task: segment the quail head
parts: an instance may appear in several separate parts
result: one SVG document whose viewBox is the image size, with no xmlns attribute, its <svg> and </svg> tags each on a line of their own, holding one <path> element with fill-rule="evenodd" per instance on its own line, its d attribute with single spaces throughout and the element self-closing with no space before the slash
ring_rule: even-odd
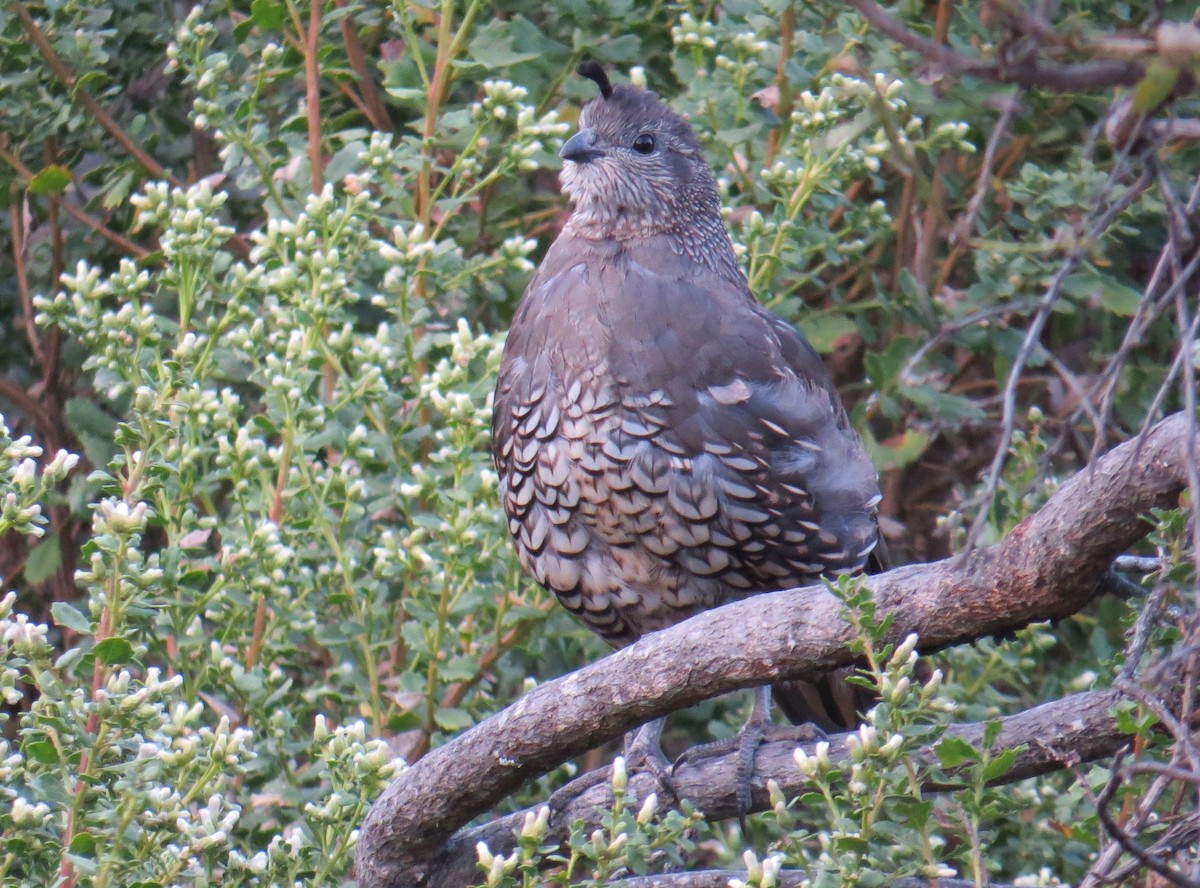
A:
<svg viewBox="0 0 1200 888">
<path fill-rule="evenodd" d="M 601 96 L 582 109 L 578 131 L 562 146 L 562 185 L 572 212 L 521 299 L 506 344 L 494 402 L 493 447 L 503 505 L 522 565 L 584 623 L 615 648 L 706 609 L 755 593 L 804 585 L 817 577 L 862 569 L 877 542 L 876 506 L 880 498 L 875 471 L 817 353 L 799 332 L 755 302 L 721 219 L 716 183 L 692 126 L 651 92 L 631 85 L 612 86 L 599 66 L 581 67 L 601 88 Z M 811 718 L 810 706 L 797 699 L 788 716 Z"/>
</svg>

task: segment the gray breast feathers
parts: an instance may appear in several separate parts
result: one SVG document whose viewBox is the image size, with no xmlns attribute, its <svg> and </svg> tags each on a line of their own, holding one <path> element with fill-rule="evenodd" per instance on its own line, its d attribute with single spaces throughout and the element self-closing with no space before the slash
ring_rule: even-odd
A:
<svg viewBox="0 0 1200 888">
<path fill-rule="evenodd" d="M 573 255 L 560 238 L 520 305 L 506 348 L 495 401 L 494 448 L 504 508 L 523 564 L 602 636 L 617 646 L 704 609 L 753 592 L 785 588 L 827 574 L 861 568 L 876 541 L 877 477 L 816 353 L 796 331 L 755 304 L 743 286 L 722 277 L 650 272 L 629 253 L 607 247 L 605 256 Z"/>
</svg>

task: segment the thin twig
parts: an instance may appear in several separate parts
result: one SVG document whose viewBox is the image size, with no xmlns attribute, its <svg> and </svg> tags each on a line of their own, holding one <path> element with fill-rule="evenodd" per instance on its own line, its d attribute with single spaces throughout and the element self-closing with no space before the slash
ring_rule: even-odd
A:
<svg viewBox="0 0 1200 888">
<path fill-rule="evenodd" d="M 1038 302 L 1030 300 L 988 307 L 960 318 L 946 321 L 939 327 L 938 331 L 927 338 L 908 359 L 898 375 L 899 379 L 906 385 L 912 386 L 922 384 L 913 375 L 917 367 L 929 353 L 952 335 L 977 324 L 985 323 L 996 317 L 1030 311 L 1037 307 Z"/>
<path fill-rule="evenodd" d="M 103 237 L 119 249 L 137 258 L 142 259 L 150 255 L 150 251 L 134 243 L 111 229 L 69 201 L 63 200 L 59 203 L 67 213 L 90 229 Z M 0 158 L 10 165 L 26 182 L 31 182 L 35 177 L 35 173 L 28 167 L 13 153 L 4 147 L 0 147 Z"/>
<path fill-rule="evenodd" d="M 993 127 L 984 151 L 975 189 L 965 211 L 956 222 L 950 238 L 951 244 L 956 246 L 968 241 L 986 197 L 991 190 L 991 183 L 995 161 L 1001 140 L 1006 136 L 1020 108 L 1025 89 L 1018 87 L 1010 94 L 1002 99 L 1004 107 L 1001 115 Z"/>
<path fill-rule="evenodd" d="M 1074 373 L 1052 353 L 1047 352 L 1045 356 L 1047 362 L 1059 378 L 1079 400 L 1080 404 L 1078 409 L 1082 409 L 1088 416 L 1095 428 L 1099 426 L 1100 418 L 1095 409 L 1094 405 L 1089 398 L 1085 387 Z"/>
<path fill-rule="evenodd" d="M 1120 844 L 1114 840 L 1099 856 L 1077 888 L 1092 888 L 1096 885 L 1109 883 L 1122 878 L 1134 871 L 1138 867 L 1123 868 L 1116 873 L 1111 871 L 1121 856 L 1123 850 Z M 1162 794 L 1171 782 L 1169 778 L 1160 775 L 1150 786 L 1139 800 L 1128 823 L 1130 829 L 1137 830 L 1143 826 Z M 1097 799 L 1086 782 L 1080 778 L 1077 782 L 1096 807 Z"/>
<path fill-rule="evenodd" d="M 1162 775 L 1174 780 L 1192 783 L 1200 784 L 1200 772 L 1186 769 L 1159 762 L 1149 761 L 1134 761 L 1124 767 L 1124 772 L 1129 775 L 1144 773 Z"/>
<path fill-rule="evenodd" d="M 1107 833 L 1128 853 L 1139 860 L 1144 866 L 1152 870 L 1180 888 L 1200 888 L 1197 883 L 1186 877 L 1170 866 L 1169 862 L 1158 855 L 1140 847 L 1112 817 L 1108 810 L 1108 805 L 1116 791 L 1117 787 L 1122 784 L 1117 772 L 1123 753 L 1118 753 L 1114 761 L 1113 775 L 1096 801 L 1096 808 L 1099 818 Z"/>
<path fill-rule="evenodd" d="M 51 421 L 44 411 L 41 403 L 26 392 L 19 386 L 7 377 L 0 375 L 0 400 L 7 401 L 20 410 L 33 422 L 44 440 L 47 436 L 41 429 L 53 428 Z"/>
<path fill-rule="evenodd" d="M 312 189 L 313 194 L 319 194 L 323 187 L 323 161 L 320 142 L 321 132 L 318 53 L 320 42 L 320 29 L 323 0 L 310 0 L 310 14 L 304 51 L 306 95 L 306 104 L 308 131 L 308 150 Z"/>
<path fill-rule="evenodd" d="M 1127 555 L 1116 558 L 1113 565 L 1115 570 L 1124 573 L 1136 573 L 1146 575 L 1161 570 L 1164 562 L 1159 558 L 1152 556 L 1139 556 Z"/>
<path fill-rule="evenodd" d="M 1197 350 L 1197 337 L 1200 324 L 1200 309 L 1189 320 L 1189 308 L 1182 287 L 1175 297 L 1178 329 L 1186 331 L 1180 343 L 1180 354 L 1184 356 L 1182 364 L 1183 387 L 1182 394 L 1185 412 L 1194 432 L 1197 422 L 1197 411 L 1195 363 L 1200 354 Z M 1200 468 L 1194 439 L 1189 441 L 1186 448 L 1190 487 L 1193 492 L 1190 503 L 1191 507 L 1192 558 L 1194 569 L 1194 580 L 1200 589 Z"/>
<path fill-rule="evenodd" d="M 61 347 L 63 334 L 62 328 L 56 325 L 49 332 L 42 366 L 43 376 L 43 390 L 49 398 L 60 405 L 62 400 L 58 391 Z M 58 195 L 50 195 L 47 200 L 48 218 L 51 235 L 51 257 L 50 280 L 58 283 L 64 268 L 65 240 L 59 206 L 64 202 Z M 50 137 L 45 142 L 45 154 L 47 164 L 61 164 L 56 138 Z M 68 548 L 65 534 L 61 539 L 64 549 Z"/>
<path fill-rule="evenodd" d="M 1184 331 L 1181 344 L 1163 381 L 1145 414 L 1140 434 L 1144 433 L 1154 421 L 1154 417 L 1158 416 L 1176 378 L 1184 369 L 1185 365 L 1190 365 L 1192 357 L 1188 350 L 1184 347 L 1184 343 L 1195 342 L 1200 324 L 1200 312 L 1192 318 L 1188 328 Z M 1172 288 L 1177 294 L 1182 292 L 1182 288 Z M 1200 261 L 1200 251 L 1195 258 Z"/>
<path fill-rule="evenodd" d="M 888 37 L 923 56 L 929 63 L 948 73 L 971 75 L 1002 83 L 1011 83 L 1026 87 L 1038 87 L 1070 92 L 1134 85 L 1143 76 L 1143 66 L 1132 62 L 1101 59 L 1069 65 L 1063 65 L 1040 59 L 1031 59 L 1022 64 L 1009 64 L 1002 60 L 992 62 L 965 56 L 936 41 L 914 33 L 872 0 L 846 0 L 847 4 L 857 10 L 869 24 Z"/>
<path fill-rule="evenodd" d="M 1134 625 L 1132 636 L 1125 654 L 1125 661 L 1120 674 L 1122 680 L 1132 682 L 1150 637 L 1151 630 L 1157 623 L 1162 611 L 1167 587 L 1161 584 L 1152 592 Z"/>
<path fill-rule="evenodd" d="M 531 627 L 530 622 L 522 622 L 507 631 L 481 655 L 472 676 L 468 679 L 456 682 L 448 686 L 438 705 L 438 709 L 448 709 L 458 707 L 471 688 L 477 685 L 492 668 L 502 655 L 513 648 L 527 633 Z M 429 750 L 431 738 L 431 730 L 423 728 L 419 733 L 415 742 L 408 747 L 404 757 L 410 762 L 417 760 Z M 537 605 L 537 609 L 547 613 L 557 604 L 555 598 L 551 597 Z"/>
<path fill-rule="evenodd" d="M 1106 445 L 1107 427 L 1113 408 L 1117 391 L 1115 380 L 1133 349 L 1139 344 L 1144 333 L 1173 300 L 1176 292 L 1185 287 L 1200 268 L 1200 249 L 1195 250 L 1189 261 L 1165 292 L 1159 295 L 1157 291 L 1169 269 L 1177 266 L 1175 255 L 1180 247 L 1177 243 L 1168 238 L 1161 251 L 1136 312 L 1129 324 L 1121 343 L 1104 368 L 1091 392 L 1090 397 L 1102 396 L 1100 412 L 1102 423 L 1096 430 L 1090 458 L 1095 459 Z M 1193 213 L 1200 199 L 1200 177 L 1193 185 L 1185 211 L 1186 215 Z"/>
<path fill-rule="evenodd" d="M 331 82 L 334 87 L 369 120 L 371 119 L 371 112 L 362 96 L 340 78 L 333 78 Z M 307 28 L 301 26 L 298 31 L 299 37 L 284 27 L 282 33 L 285 41 L 302 59 L 306 54 Z M 236 24 L 246 20 L 250 17 L 233 13 L 231 17 Z"/>
<path fill-rule="evenodd" d="M 9 206 L 10 226 L 12 237 L 12 250 L 16 283 L 22 310 L 26 337 L 35 358 L 41 363 L 45 364 L 45 357 L 34 319 L 35 314 L 29 289 L 25 261 L 25 244 L 23 211 L 26 205 L 26 200 L 12 200 Z"/>
<path fill-rule="evenodd" d="M 101 105 L 79 83 L 74 74 L 58 55 L 40 28 L 21 2 L 11 4 L 27 34 L 44 60 L 71 95 L 77 98 L 111 137 L 151 175 L 168 181 L 177 188 L 183 184 L 137 144 L 133 139 Z"/>
<path fill-rule="evenodd" d="M 1174 739 L 1194 770 L 1200 771 L 1200 754 L 1192 741 L 1191 730 L 1180 721 L 1161 698 L 1132 681 L 1128 680 L 1123 676 L 1118 676 L 1113 686 L 1151 711 L 1154 715 Z"/>
<path fill-rule="evenodd" d="M 981 499 L 978 512 L 970 528 L 965 547 L 966 552 L 973 550 L 988 520 L 1016 425 L 1016 396 L 1019 380 L 1026 364 L 1040 340 L 1041 334 L 1068 276 L 1073 272 L 1081 259 L 1086 248 L 1095 242 L 1121 213 L 1125 211 L 1146 189 L 1154 181 L 1148 171 L 1144 170 L 1139 176 L 1095 221 L 1079 244 L 1066 258 L 1041 300 L 1016 356 L 1006 382 L 1002 398 L 1003 406 L 1000 436 L 991 465 L 988 470 L 986 487 Z M 1114 168 L 1109 187 L 1113 184 L 1120 166 L 1119 162 Z"/>
</svg>

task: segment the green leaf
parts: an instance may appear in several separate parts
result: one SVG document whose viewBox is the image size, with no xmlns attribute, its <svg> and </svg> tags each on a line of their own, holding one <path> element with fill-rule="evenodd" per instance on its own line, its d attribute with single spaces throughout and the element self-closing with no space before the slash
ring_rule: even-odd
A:
<svg viewBox="0 0 1200 888">
<path fill-rule="evenodd" d="M 94 69 L 82 73 L 77 79 L 75 83 L 75 89 L 85 91 L 102 91 L 104 87 L 110 80 L 104 71 Z"/>
<path fill-rule="evenodd" d="M 58 751 L 52 743 L 46 740 L 38 740 L 23 744 L 22 751 L 27 757 L 43 764 L 53 765 L 59 763 Z"/>
<path fill-rule="evenodd" d="M 97 843 L 94 837 L 90 833 L 82 832 L 73 837 L 68 849 L 73 853 L 88 856 L 94 856 L 97 848 Z"/>
<path fill-rule="evenodd" d="M 864 363 L 867 374 L 879 390 L 890 390 L 895 386 L 899 372 L 907 362 L 915 349 L 915 343 L 911 339 L 904 337 L 897 337 L 881 351 L 868 351 L 864 358 Z"/>
<path fill-rule="evenodd" d="M 468 711 L 460 708 L 439 708 L 435 713 L 434 717 L 437 724 L 441 729 L 449 731 L 463 730 L 474 725 L 474 720 Z"/>
<path fill-rule="evenodd" d="M 71 647 L 65 651 L 54 661 L 54 668 L 59 671 L 65 673 L 71 672 L 80 661 L 84 659 L 85 655 L 84 651 L 80 648 L 76 647 Z"/>
<path fill-rule="evenodd" d="M 988 782 L 997 779 L 1009 771 L 1014 763 L 1021 748 L 1011 748 L 1005 750 L 987 762 L 983 769 L 983 779 Z"/>
<path fill-rule="evenodd" d="M 132 188 L 137 180 L 132 170 L 127 172 L 106 183 L 102 198 L 103 205 L 109 210 L 124 205 Z"/>
<path fill-rule="evenodd" d="M 805 336 L 816 350 L 824 355 L 832 352 L 838 339 L 857 332 L 857 327 L 852 320 L 841 314 L 819 314 L 805 319 L 802 326 Z"/>
<path fill-rule="evenodd" d="M 251 16 L 256 25 L 263 30 L 276 31 L 282 28 L 285 13 L 283 4 L 274 0 L 254 0 L 251 4 Z"/>
<path fill-rule="evenodd" d="M 871 459 L 878 470 L 883 471 L 902 468 L 911 464 L 923 454 L 929 442 L 929 432 L 909 428 L 898 438 L 892 438 L 885 444 L 879 442 L 871 435 L 864 435 L 864 441 Z"/>
<path fill-rule="evenodd" d="M 925 407 L 932 413 L 947 421 L 979 420 L 984 418 L 984 412 L 976 402 L 966 397 L 939 391 L 930 386 L 905 386 L 902 393 L 915 404 Z M 1031 358 L 1030 365 L 1035 362 Z"/>
<path fill-rule="evenodd" d="M 69 629 L 81 635 L 88 636 L 93 635 L 93 627 L 89 618 L 72 605 L 66 602 L 55 602 L 51 608 L 51 613 L 56 625 Z"/>
<path fill-rule="evenodd" d="M 25 564 L 24 575 L 28 582 L 35 585 L 40 584 L 52 576 L 62 563 L 58 533 L 53 533 L 48 535 L 37 544 L 30 552 Z"/>
<path fill-rule="evenodd" d="M 1069 295 L 1080 301 L 1097 300 L 1101 306 L 1112 313 L 1124 316 L 1132 316 L 1137 312 L 1142 300 L 1141 292 L 1093 270 L 1078 272 L 1067 277 L 1064 281 L 1063 289 Z"/>
<path fill-rule="evenodd" d="M 1133 93 L 1133 108 L 1139 112 L 1149 112 L 1155 110 L 1168 96 L 1179 80 L 1180 70 L 1156 58 L 1148 64 L 1143 78 L 1135 85 Z"/>
<path fill-rule="evenodd" d="M 67 401 L 65 408 L 66 417 L 72 429 L 77 435 L 90 433 L 94 435 L 111 438 L 115 432 L 117 425 L 117 421 L 98 406 L 93 401 L 80 398 L 74 398 Z"/>
<path fill-rule="evenodd" d="M 83 445 L 88 461 L 96 466 L 106 465 L 115 452 L 114 437 L 118 423 L 92 401 L 79 398 L 72 398 L 67 401 L 64 411 L 68 422 L 72 430 Z"/>
<path fill-rule="evenodd" d="M 50 165 L 35 174 L 29 185 L 29 191 L 34 194 L 44 196 L 49 195 L 56 196 L 62 194 L 71 181 L 71 175 L 68 169 L 60 165 Z"/>
<path fill-rule="evenodd" d="M 1123 701 L 1110 709 L 1110 714 L 1115 716 L 1120 733 L 1135 734 L 1138 730 L 1138 723 L 1136 717 L 1138 707 L 1133 701 Z"/>
<path fill-rule="evenodd" d="M 978 752 L 966 741 L 959 737 L 947 737 L 937 744 L 935 750 L 940 762 L 944 767 L 951 768 L 959 766 L 966 762 L 978 760 Z"/>
<path fill-rule="evenodd" d="M 512 35 L 507 23 L 497 18 L 488 23 L 470 42 L 467 55 L 470 60 L 456 63 L 462 66 L 468 66 L 474 63 L 493 70 L 538 58 L 540 54 L 536 52 L 519 51 L 515 49 Z"/>
<path fill-rule="evenodd" d="M 1119 283 L 1109 278 L 1105 278 L 1100 294 L 1100 301 L 1102 306 L 1115 314 L 1129 316 L 1135 315 L 1142 301 L 1142 292 Z"/>
<path fill-rule="evenodd" d="M 1110 711 L 1116 718 L 1118 728 L 1122 733 L 1137 734 L 1150 730 L 1158 723 L 1157 717 L 1150 712 L 1141 710 L 1137 704 L 1130 700 L 1113 707 Z"/>
<path fill-rule="evenodd" d="M 870 845 L 867 840 L 857 836 L 842 835 L 834 837 L 833 842 L 834 847 L 839 851 L 844 852 L 848 851 L 863 854 L 870 850 Z"/>
<path fill-rule="evenodd" d="M 103 663 L 107 665 L 119 665 L 127 662 L 132 658 L 133 650 L 132 644 L 124 638 L 118 637 L 111 637 L 97 643 L 93 650 L 94 655 Z"/>
<path fill-rule="evenodd" d="M 243 673 L 234 677 L 232 683 L 235 688 L 248 695 L 254 695 L 260 693 L 264 686 L 261 673 L 257 671 L 253 671 Z"/>
<path fill-rule="evenodd" d="M 392 732 L 397 733 L 408 730 L 413 730 L 421 728 L 421 719 L 418 713 L 413 710 L 400 714 L 391 716 L 388 720 L 387 725 L 388 730 Z"/>
</svg>

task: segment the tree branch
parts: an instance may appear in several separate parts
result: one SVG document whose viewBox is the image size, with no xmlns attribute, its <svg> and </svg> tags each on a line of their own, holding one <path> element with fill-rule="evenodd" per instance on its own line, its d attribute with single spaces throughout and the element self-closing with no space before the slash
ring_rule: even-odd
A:
<svg viewBox="0 0 1200 888">
<path fill-rule="evenodd" d="M 608 883 L 615 888 L 727 888 L 731 879 L 744 879 L 747 873 L 731 870 L 708 870 L 693 872 L 643 876 L 617 880 Z M 912 877 L 904 877 L 888 881 L 890 888 L 975 888 L 976 883 L 972 880 L 939 878 L 935 880 Z M 798 888 L 810 878 L 806 873 L 792 870 L 780 872 L 775 883 L 779 888 Z M 990 888 L 1013 888 L 1002 883 L 990 882 Z"/>
<path fill-rule="evenodd" d="M 373 886 L 428 885 L 433 863 L 454 831 L 520 786 L 562 762 L 654 718 L 732 690 L 768 684 L 784 678 L 809 678 L 855 662 L 852 628 L 841 619 L 842 603 L 822 586 L 759 595 L 703 613 L 530 692 L 513 705 L 424 757 L 393 782 L 372 808 L 363 825 L 357 856 L 359 882 Z M 1179 413 L 1156 425 L 1142 439 L 1125 443 L 1064 483 L 1046 505 L 994 546 L 932 564 L 907 566 L 870 579 L 879 617 L 890 616 L 895 639 L 916 632 L 925 652 L 1015 630 L 1033 621 L 1066 618 L 1091 600 L 1110 562 L 1147 532 L 1142 517 L 1152 509 L 1174 507 L 1188 480 L 1185 459 L 1188 418 Z"/>
<path fill-rule="evenodd" d="M 348 61 L 357 78 L 364 113 L 374 129 L 385 132 L 392 132 L 394 127 L 376 88 L 358 33 L 357 28 L 352 12 L 346 10 L 346 0 L 334 0 L 335 7 L 342 13 L 338 20 Z"/>
<path fill-rule="evenodd" d="M 1010 748 L 1019 750 L 1012 767 L 995 784 L 1009 783 L 1112 755 L 1129 741 L 1110 713 L 1114 705 L 1130 698 L 1116 689 L 1075 694 L 1001 719 L 1001 731 L 991 750 L 993 755 Z M 475 873 L 475 845 L 483 841 L 494 855 L 508 855 L 516 846 L 515 841 L 528 810 L 506 815 L 455 835 L 431 867 L 427 885 L 438 888 L 468 884 Z M 682 766 L 672 777 L 676 790 L 711 821 L 737 816 L 737 751 Z M 601 819 L 613 802 L 609 780 L 592 771 L 560 789 L 550 800 L 551 813 L 545 843 L 566 841 L 575 822 L 583 821 L 585 833 L 602 826 Z M 769 810 L 767 781 L 774 780 L 786 796 L 793 797 L 812 788 L 810 780 L 797 769 L 793 756 L 797 747 L 815 755 L 815 744 L 782 739 L 765 742 L 757 751 L 752 786 L 752 811 Z M 637 801 L 662 790 L 653 774 L 640 770 L 630 774 L 626 797 Z M 951 726 L 946 735 L 959 737 L 976 747 L 982 746 L 985 727 L 983 722 Z M 838 765 L 849 757 L 845 734 L 830 737 L 829 759 Z M 917 754 L 916 759 L 933 765 L 937 760 L 936 753 L 928 747 Z M 929 785 L 924 788 L 931 792 L 958 789 L 953 785 Z"/>
<path fill-rule="evenodd" d="M 950 74 L 966 74 L 1002 83 L 1067 92 L 1134 85 L 1143 77 L 1144 69 L 1141 64 L 1123 59 L 1129 55 L 1143 56 L 1166 50 L 1162 40 L 1117 41 L 1110 39 L 1096 41 L 1082 48 L 1095 54 L 1110 52 L 1123 58 L 1093 60 L 1066 65 L 1041 59 L 1023 57 L 1010 63 L 1002 59 L 993 61 L 966 56 L 937 41 L 912 32 L 873 0 L 847 0 L 847 4 L 855 9 L 872 27 L 903 46 L 920 54 L 931 64 Z M 1039 33 L 1029 35 L 1044 43 L 1047 35 Z M 1017 28 L 1028 21 L 1018 18 L 1011 21 Z M 1055 43 L 1070 42 L 1064 34 Z"/>
</svg>

